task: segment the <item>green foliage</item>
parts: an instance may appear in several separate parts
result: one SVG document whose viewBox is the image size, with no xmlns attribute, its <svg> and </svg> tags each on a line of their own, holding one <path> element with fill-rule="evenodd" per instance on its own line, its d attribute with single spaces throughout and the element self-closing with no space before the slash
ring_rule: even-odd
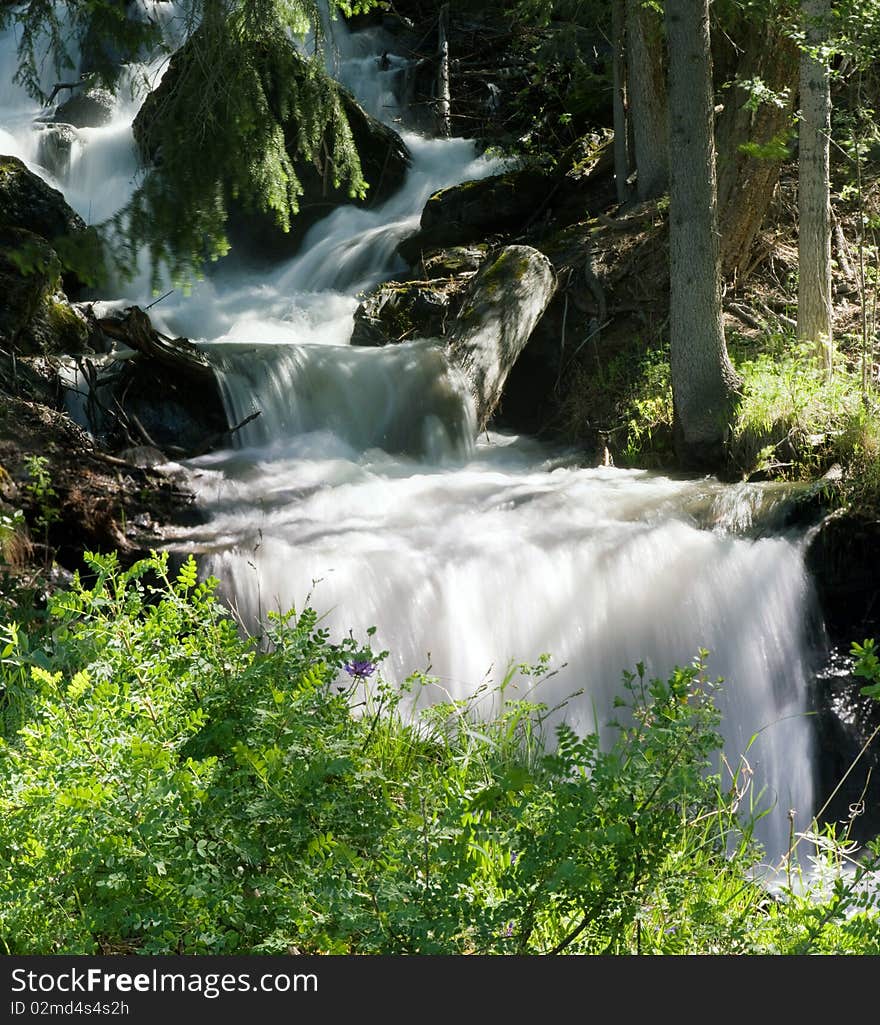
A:
<svg viewBox="0 0 880 1025">
<path fill-rule="evenodd" d="M 790 147 L 790 141 L 792 134 L 791 129 L 786 129 L 774 135 L 769 141 L 764 143 L 750 142 L 741 144 L 739 148 L 741 153 L 756 159 L 774 161 L 783 161 L 789 158 L 791 154 Z"/>
<path fill-rule="evenodd" d="M 597 42 L 607 35 L 604 24 L 608 16 L 607 5 L 595 0 L 520 0 L 514 5 L 499 5 L 498 16 L 509 20 L 517 61 L 525 67 L 525 75 L 509 80 L 508 90 L 514 89 L 502 116 L 505 137 L 497 139 L 497 148 L 514 156 L 553 166 L 564 151 L 597 125 L 610 123 L 611 96 L 610 63 L 597 48 Z"/>
<path fill-rule="evenodd" d="M 584 419 L 588 418 L 593 429 L 606 439 L 615 463 L 622 466 L 655 467 L 673 465 L 672 435 L 673 407 L 668 346 L 646 347 L 642 339 L 629 337 L 617 348 L 611 348 L 603 337 L 601 356 L 597 350 L 595 360 L 585 355 L 574 372 L 571 388 L 564 402 L 571 432 L 585 433 Z M 586 340 L 584 352 L 589 353 L 591 342 Z"/>
<path fill-rule="evenodd" d="M 37 509 L 35 524 L 45 532 L 62 517 L 57 495 L 52 484 L 51 475 L 48 468 L 48 460 L 46 456 L 30 455 L 24 460 L 29 479 L 24 486 L 25 491 L 29 494 Z"/>
<path fill-rule="evenodd" d="M 861 644 L 854 642 L 852 646 L 851 653 L 856 660 L 855 666 L 853 671 L 855 675 L 870 680 L 869 684 L 860 689 L 862 693 L 873 698 L 880 700 L 880 660 L 877 655 L 877 648 L 875 639 L 867 639 Z"/>
<path fill-rule="evenodd" d="M 865 410 L 858 379 L 839 352 L 831 378 L 817 365 L 813 346 L 780 334 L 766 336 L 761 342 L 761 351 L 746 353 L 740 341 L 731 341 L 731 356 L 743 381 L 741 398 L 730 441 L 731 461 L 746 475 L 758 470 L 793 479 L 807 478 L 823 472 L 837 459 L 848 464 L 852 461 L 858 425 L 863 424 Z"/>
<path fill-rule="evenodd" d="M 61 266 L 57 253 L 51 248 L 47 246 L 43 240 L 35 236 L 12 248 L 5 250 L 5 255 L 22 275 L 41 274 L 57 280 L 60 274 Z"/>
<path fill-rule="evenodd" d="M 85 230 L 54 238 L 51 244 L 58 256 L 65 271 L 72 273 L 83 284 L 90 287 L 98 286 L 106 280 L 111 263 L 116 262 L 118 271 L 124 273 L 125 266 L 119 263 L 119 254 L 115 252 L 112 239 L 107 237 L 107 233 L 94 226 L 89 226 Z"/>
<path fill-rule="evenodd" d="M 88 38 L 92 44 L 89 49 L 95 82 L 112 89 L 117 84 L 121 61 L 138 59 L 161 44 L 159 25 L 153 20 L 127 17 L 126 5 L 108 0 L 32 0 L 23 4 L 0 5 L 0 29 L 15 23 L 18 33 L 19 64 L 14 80 L 41 102 L 48 102 L 43 80 L 48 67 L 60 81 L 68 81 L 79 69 L 74 57 Z"/>
<path fill-rule="evenodd" d="M 320 51 L 308 60 L 302 57 L 289 33 L 295 28 L 301 32 L 308 23 L 293 17 L 286 4 L 232 4 L 222 17 L 206 19 L 171 64 L 172 85 L 152 108 L 143 143 L 159 164 L 143 181 L 130 204 L 114 221 L 125 237 L 147 248 L 154 268 L 165 263 L 178 283 L 185 282 L 189 271 L 225 254 L 230 249 L 225 230 L 231 201 L 238 201 L 244 209 L 268 212 L 282 230 L 289 232 L 303 189 L 295 169 L 296 160 L 319 162 L 326 170 L 329 185 L 335 189 L 345 184 L 351 198 L 364 198 L 366 186 L 338 88 L 327 75 Z"/>
<path fill-rule="evenodd" d="M 120 570 L 114 557 L 85 556 L 91 578 L 49 598 L 43 620 L 3 626 L 0 649 L 0 941 L 8 953 L 502 953 L 751 952 L 767 944 L 768 915 L 778 907 L 747 874 L 759 854 L 737 817 L 743 781 L 723 785 L 710 766 L 719 742 L 713 684 L 706 676 L 704 655 L 666 681 L 648 678 L 642 666 L 626 676 L 609 742 L 558 723 L 548 744 L 552 710 L 534 698 L 551 669 L 546 655 L 534 666 L 511 666 L 498 688 L 414 711 L 422 696 L 434 697 L 435 680 L 418 673 L 400 690 L 382 680 L 380 654 L 350 637 L 334 643 L 312 610 L 270 617 L 265 650 L 239 632 L 210 580 L 200 582 L 192 559 L 172 578 L 164 555 Z M 866 906 L 861 934 L 853 924 L 845 936 L 855 951 L 876 943 L 876 919 Z M 786 943 L 802 942 L 813 911 L 798 907 L 800 921 L 786 920 Z M 842 929 L 836 909 L 822 920 Z"/>
</svg>

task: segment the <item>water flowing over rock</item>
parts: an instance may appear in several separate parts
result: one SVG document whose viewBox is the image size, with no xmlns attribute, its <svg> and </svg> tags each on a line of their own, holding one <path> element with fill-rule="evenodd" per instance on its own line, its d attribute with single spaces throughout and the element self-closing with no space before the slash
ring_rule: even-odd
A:
<svg viewBox="0 0 880 1025">
<path fill-rule="evenodd" d="M 511 679 L 509 694 L 546 703 L 554 723 L 564 718 L 575 730 L 607 729 L 625 671 L 642 662 L 650 675 L 664 676 L 708 647 L 710 675 L 730 682 L 719 694 L 726 754 L 734 767 L 744 751 L 772 810 L 757 826 L 773 859 L 787 849 L 790 807 L 804 826 L 820 803 L 816 800 L 811 645 L 819 631 L 800 538 L 762 527 L 720 483 L 589 464 L 584 451 L 561 448 L 518 429 L 498 430 L 517 373 L 523 375 L 523 402 L 534 408 L 539 388 L 531 359 L 545 337 L 551 387 L 565 368 L 562 358 L 589 337 L 591 318 L 603 324 L 603 245 L 617 251 L 622 235 L 598 237 L 589 219 L 605 201 L 607 157 L 590 148 L 526 194 L 494 183 L 462 189 L 457 223 L 491 214 L 468 243 L 438 251 L 433 243 L 406 269 L 396 246 L 416 231 L 430 196 L 505 171 L 465 138 L 435 139 L 406 134 L 413 161 L 404 176 L 400 149 L 392 153 L 402 186 L 392 190 L 393 168 L 362 205 L 345 202 L 317 224 L 296 259 L 254 273 L 228 262 L 184 295 L 178 290 L 150 308 L 144 349 L 122 324 L 104 325 L 116 349 L 69 362 L 68 405 L 80 415 L 90 397 L 106 409 L 107 449 L 84 462 L 84 431 L 49 466 L 65 508 L 79 510 L 65 530 L 66 564 L 75 568 L 83 539 L 100 546 L 162 544 L 177 556 L 195 552 L 202 572 L 216 574 L 244 624 L 262 633 L 267 609 L 315 608 L 331 634 L 371 637 L 390 687 L 430 665 L 425 701 L 469 698 L 516 665 L 548 652 L 558 670 L 542 681 Z M 131 135 L 120 117 L 110 126 L 82 131 L 66 194 L 90 220 L 111 216 L 128 199 L 137 169 Z M 200 518 L 170 537 L 130 538 L 140 514 L 131 503 L 160 476 L 131 464 L 154 464 L 179 449 L 187 487 L 197 489 Z M 4 405 L 0 425 L 6 441 L 0 460 L 22 484 L 27 478 L 18 437 L 26 423 L 28 452 L 48 447 L 72 419 L 53 409 L 42 434 L 26 418 L 30 402 Z M 372 87 L 356 94 L 372 113 L 387 107 L 375 46 L 356 49 L 333 35 L 350 83 L 372 74 Z M 405 344 L 352 345 L 352 317 L 361 297 L 382 282 L 387 300 L 371 319 L 378 338 Z M 148 283 L 103 294 L 110 308 L 96 319 L 150 300 Z M 148 155 L 147 114 L 157 114 L 161 88 L 146 103 L 137 131 Z M 245 227 L 269 261 L 274 243 L 255 221 Z M 512 206 L 502 231 L 488 197 L 504 193 Z M 374 165 L 381 178 L 389 137 L 382 132 Z M 561 238 L 557 214 L 578 227 Z M 97 474 L 131 481 L 121 489 Z M 21 152 L 35 151 L 31 137 L 21 141 Z M 0 372 L 14 361 L 0 352 Z M 211 377 L 193 348 L 210 360 Z M 101 523 L 82 522 L 95 510 Z"/>
<path fill-rule="evenodd" d="M 449 331 L 447 351 L 451 363 L 462 370 L 469 382 L 476 406 L 478 426 L 482 431 L 501 399 L 505 380 L 554 294 L 556 281 L 550 261 L 536 250 L 525 246 L 507 246 L 493 261 L 488 261 L 473 278 L 457 318 Z"/>
<path fill-rule="evenodd" d="M 58 179 L 63 179 L 69 174 L 71 163 L 73 146 L 78 136 L 76 129 L 70 124 L 49 123 L 44 126 L 40 132 L 38 147 L 38 156 L 41 164 L 45 167 Z"/>
<path fill-rule="evenodd" d="M 524 246 L 508 246 L 485 259 L 481 250 L 455 249 L 436 253 L 431 262 L 432 269 L 452 271 L 464 265 L 473 269 L 434 279 L 384 282 L 368 295 L 355 312 L 351 343 L 362 347 L 401 343 L 416 338 L 443 338 L 450 363 L 463 373 L 474 401 L 479 431 L 483 429 L 500 403 L 505 382 L 556 290 L 556 278 L 549 260 L 537 250 Z"/>
<path fill-rule="evenodd" d="M 246 210 L 233 201 L 230 206 L 229 233 L 234 247 L 246 256 L 277 259 L 295 254 L 307 230 L 316 222 L 341 205 L 352 204 L 372 207 L 381 204 L 400 188 L 411 162 L 411 155 L 401 136 L 392 128 L 369 114 L 348 90 L 340 86 L 340 95 L 364 176 L 369 188 L 365 200 L 350 196 L 345 185 L 335 187 L 324 169 L 305 159 L 298 152 L 299 125 L 290 117 L 280 121 L 287 150 L 303 189 L 298 212 L 289 232 L 284 232 L 269 214 L 255 210 Z M 148 95 L 133 123 L 134 136 L 143 160 L 150 163 L 162 162 L 156 139 L 165 99 L 185 74 L 195 48 L 185 44 L 173 56 L 159 86 Z M 325 148 L 332 153 L 332 140 L 325 136 Z M 302 61 L 302 76 L 308 75 L 307 64 Z"/>
<path fill-rule="evenodd" d="M 58 106 L 53 116 L 55 123 L 71 125 L 76 128 L 91 128 L 104 126 L 112 120 L 115 107 L 114 97 L 108 90 L 100 88 L 89 88 L 82 92 L 76 93 Z"/>
<path fill-rule="evenodd" d="M 399 252 L 412 267 L 435 250 L 481 242 L 488 238 L 518 237 L 527 232 L 539 237 L 544 225 L 551 223 L 556 231 L 562 226 L 583 221 L 608 206 L 613 190 L 613 159 L 609 137 L 585 137 L 561 155 L 557 166 L 551 169 L 529 165 L 478 180 L 468 181 L 434 193 L 426 203 L 419 222 L 419 230 L 400 243 Z"/>
<path fill-rule="evenodd" d="M 550 175 L 539 169 L 528 168 L 476 181 L 469 181 L 438 192 L 429 198 L 422 213 L 418 232 L 400 244 L 400 253 L 413 265 L 420 259 L 422 252 L 479 241 L 492 234 L 521 229 L 540 206 L 550 187 Z"/>
</svg>

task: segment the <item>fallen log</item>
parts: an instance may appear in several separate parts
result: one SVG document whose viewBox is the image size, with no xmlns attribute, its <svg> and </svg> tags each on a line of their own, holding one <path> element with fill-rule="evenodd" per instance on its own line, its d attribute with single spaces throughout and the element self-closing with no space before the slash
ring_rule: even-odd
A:
<svg viewBox="0 0 880 1025">
<path fill-rule="evenodd" d="M 97 323 L 104 334 L 138 352 L 180 372 L 201 379 L 214 378 L 214 371 L 210 362 L 201 350 L 188 339 L 183 337 L 171 338 L 157 331 L 153 326 L 148 315 L 137 306 L 127 307 L 122 317 L 98 318 Z"/>
</svg>

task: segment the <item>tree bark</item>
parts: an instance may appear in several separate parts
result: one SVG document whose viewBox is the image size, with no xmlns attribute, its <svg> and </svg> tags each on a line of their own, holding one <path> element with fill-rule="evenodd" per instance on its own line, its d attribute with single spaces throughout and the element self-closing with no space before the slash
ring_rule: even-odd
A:
<svg viewBox="0 0 880 1025">
<path fill-rule="evenodd" d="M 676 450 L 680 463 L 687 468 L 717 468 L 723 456 L 723 445 L 739 381 L 727 355 L 722 319 L 720 259 L 718 229 L 708 0 L 667 0 L 665 10 L 669 64 L 670 158 L 669 250 L 670 254 L 670 338 Z"/>
<path fill-rule="evenodd" d="M 451 103 L 449 61 L 448 27 L 449 17 L 449 5 L 444 3 L 439 12 L 438 32 L 437 129 L 439 136 L 449 137 L 451 133 Z"/>
<path fill-rule="evenodd" d="M 740 284 L 751 270 L 754 244 L 772 199 L 790 136 L 797 92 L 798 64 L 797 46 L 775 25 L 748 23 L 744 18 L 736 30 L 737 56 L 730 73 L 734 80 L 725 94 L 723 111 L 718 120 L 716 135 L 718 174 L 718 202 L 723 276 Z M 763 82 L 773 95 L 758 103 L 740 83 L 757 80 Z"/>
<path fill-rule="evenodd" d="M 626 89 L 626 0 L 612 0 L 612 74 L 615 179 L 618 204 L 626 203 L 631 191 L 629 179 L 633 169 L 629 144 L 629 132 Z"/>
<path fill-rule="evenodd" d="M 643 5 L 642 0 L 626 0 L 627 80 L 629 111 L 632 120 L 636 173 L 636 193 L 640 201 L 656 198 L 667 192 L 669 162 L 668 139 L 668 120 L 664 66 L 664 50 L 660 17 L 652 9 Z"/>
<path fill-rule="evenodd" d="M 800 93 L 801 119 L 799 137 L 798 175 L 799 265 L 797 333 L 800 339 L 814 342 L 819 364 L 830 374 L 832 363 L 831 250 L 830 165 L 830 123 L 831 105 L 828 63 L 810 53 L 811 48 L 821 46 L 825 38 L 825 21 L 829 12 L 827 0 L 801 0 L 806 42 L 800 61 Z"/>
</svg>

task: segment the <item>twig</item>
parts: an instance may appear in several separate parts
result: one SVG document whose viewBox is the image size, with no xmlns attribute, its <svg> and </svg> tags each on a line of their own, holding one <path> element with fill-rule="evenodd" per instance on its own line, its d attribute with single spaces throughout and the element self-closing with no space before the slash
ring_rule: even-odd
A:
<svg viewBox="0 0 880 1025">
<path fill-rule="evenodd" d="M 151 309 L 155 305 L 162 301 L 173 293 L 176 289 L 172 289 L 167 292 L 155 300 L 144 308 L 145 311 Z"/>
</svg>

